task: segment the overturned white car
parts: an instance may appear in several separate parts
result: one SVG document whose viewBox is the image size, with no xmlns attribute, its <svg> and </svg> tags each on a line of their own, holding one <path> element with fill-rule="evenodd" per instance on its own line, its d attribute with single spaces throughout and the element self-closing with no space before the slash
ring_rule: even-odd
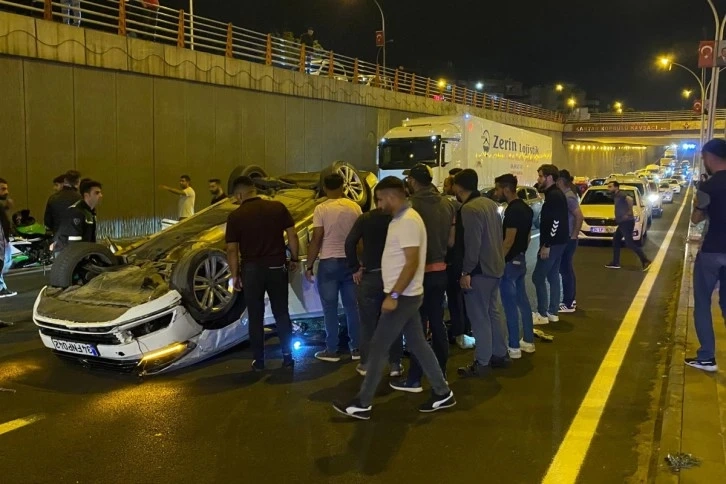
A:
<svg viewBox="0 0 726 484">
<path fill-rule="evenodd" d="M 238 207 L 233 199 L 226 199 L 150 237 L 118 250 L 114 245 L 79 243 L 71 245 L 63 251 L 53 265 L 49 285 L 41 290 L 34 305 L 33 318 L 43 343 L 60 357 L 77 361 L 83 365 L 148 375 L 188 366 L 224 351 L 248 339 L 248 322 L 243 295 L 231 289 L 224 240 L 227 215 Z M 242 174 L 252 175 L 260 192 L 285 204 L 293 216 L 300 240 L 300 257 L 304 260 L 311 232 L 314 207 L 323 200 L 320 189 L 322 177 L 334 170 L 344 177 L 346 195 L 367 210 L 372 202 L 372 189 L 377 181 L 373 174 L 358 171 L 346 162 L 337 162 L 321 173 L 298 173 L 270 179 L 259 167 L 238 168 L 230 175 L 230 181 Z M 294 320 L 323 315 L 316 287 L 297 272 L 290 277 L 289 312 Z M 265 317 L 265 325 L 275 324 L 268 305 Z"/>
</svg>

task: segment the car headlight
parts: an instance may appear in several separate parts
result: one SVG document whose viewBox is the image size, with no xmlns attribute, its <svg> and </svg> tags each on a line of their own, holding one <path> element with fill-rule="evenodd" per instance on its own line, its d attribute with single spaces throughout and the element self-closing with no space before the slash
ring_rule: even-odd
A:
<svg viewBox="0 0 726 484">
<path fill-rule="evenodd" d="M 653 203 L 657 202 L 659 198 L 659 195 L 654 193 L 649 195 L 649 200 Z"/>
</svg>

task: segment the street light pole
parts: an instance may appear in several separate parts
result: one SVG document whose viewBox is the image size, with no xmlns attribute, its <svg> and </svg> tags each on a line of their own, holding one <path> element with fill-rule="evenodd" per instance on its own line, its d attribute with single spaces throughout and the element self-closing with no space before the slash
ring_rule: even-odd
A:
<svg viewBox="0 0 726 484">
<path fill-rule="evenodd" d="M 378 0 L 373 0 L 380 12 L 381 18 L 381 28 L 383 36 L 383 44 L 382 48 L 383 54 L 383 74 L 385 78 L 386 66 L 386 45 L 387 41 L 385 25 L 385 18 L 383 10 Z"/>
<path fill-rule="evenodd" d="M 712 69 L 711 84 L 709 94 L 710 95 L 709 106 L 708 128 L 706 134 L 707 138 L 713 138 L 716 114 L 718 90 L 719 76 L 720 69 L 714 64 Z M 716 8 L 712 0 L 707 0 L 714 16 L 715 32 L 715 43 L 714 50 L 718 51 L 720 42 L 723 40 L 724 30 L 726 26 L 726 16 L 720 19 Z"/>
<path fill-rule="evenodd" d="M 690 73 L 696 80 L 701 92 L 701 111 L 700 134 L 700 147 L 702 147 L 704 142 L 704 137 L 707 133 L 708 129 L 705 125 L 705 114 L 704 103 L 706 92 L 711 85 L 711 82 L 704 87 L 702 80 L 693 70 L 681 64 L 674 62 L 668 58 L 664 57 L 660 61 L 663 66 L 667 66 L 670 71 L 673 65 L 674 65 L 683 69 Z M 710 116 L 713 112 L 709 111 Z M 711 119 L 712 115 L 708 118 Z"/>
</svg>

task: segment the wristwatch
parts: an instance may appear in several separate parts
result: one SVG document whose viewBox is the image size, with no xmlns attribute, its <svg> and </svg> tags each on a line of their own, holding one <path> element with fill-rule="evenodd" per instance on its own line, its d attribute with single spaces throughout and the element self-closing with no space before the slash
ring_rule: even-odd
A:
<svg viewBox="0 0 726 484">
<path fill-rule="evenodd" d="M 391 292 L 389 296 L 393 299 L 397 301 L 400 295 L 398 292 Z"/>
</svg>

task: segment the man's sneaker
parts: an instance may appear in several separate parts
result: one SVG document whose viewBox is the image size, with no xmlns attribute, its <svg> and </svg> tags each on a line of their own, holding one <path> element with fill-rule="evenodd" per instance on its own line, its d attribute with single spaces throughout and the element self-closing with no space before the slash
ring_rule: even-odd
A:
<svg viewBox="0 0 726 484">
<path fill-rule="evenodd" d="M 455 337 L 457 345 L 462 349 L 473 349 L 475 346 L 475 338 L 464 334 Z"/>
<path fill-rule="evenodd" d="M 365 367 L 361 364 L 358 364 L 356 367 L 356 371 L 362 376 L 366 376 L 367 371 Z"/>
<path fill-rule="evenodd" d="M 691 358 L 687 358 L 683 361 L 689 366 L 709 372 L 716 372 L 718 369 L 715 358 L 707 359 Z"/>
<path fill-rule="evenodd" d="M 8 290 L 7 288 L 4 288 L 0 290 L 0 298 L 10 297 L 18 295 L 17 294 L 17 292 Z"/>
<path fill-rule="evenodd" d="M 401 380 L 397 382 L 389 382 L 390 387 L 396 390 L 412 393 L 421 393 L 423 390 L 420 382 L 410 382 L 407 380 Z"/>
<path fill-rule="evenodd" d="M 339 353 L 335 352 L 331 352 L 327 350 L 323 350 L 315 353 L 315 358 L 322 361 L 331 362 L 339 362 L 341 358 Z"/>
<path fill-rule="evenodd" d="M 609 269 L 619 269 L 621 268 L 620 264 L 616 264 L 616 263 L 611 262 L 605 265 L 605 267 Z"/>
<path fill-rule="evenodd" d="M 576 307 L 574 302 L 572 306 L 567 306 L 566 304 L 562 303 L 561 303 L 559 307 L 559 312 L 564 313 L 573 313 L 576 311 Z"/>
<path fill-rule="evenodd" d="M 263 371 L 265 368 L 264 360 L 253 360 L 252 364 L 251 365 L 251 369 L 254 371 Z"/>
<path fill-rule="evenodd" d="M 547 313 L 547 318 L 549 322 L 558 322 L 559 320 L 559 319 L 558 315 L 549 313 Z"/>
<path fill-rule="evenodd" d="M 404 372 L 404 368 L 402 364 L 400 363 L 391 363 L 390 366 L 389 376 L 392 377 L 399 377 L 403 376 Z"/>
<path fill-rule="evenodd" d="M 643 263 L 643 272 L 647 271 L 651 266 L 653 262 L 648 260 Z"/>
<path fill-rule="evenodd" d="M 535 351 L 535 344 L 526 342 L 523 339 L 519 341 L 520 346 L 520 350 L 527 353 L 534 353 Z"/>
<path fill-rule="evenodd" d="M 475 359 L 471 364 L 463 367 L 458 368 L 457 372 L 459 376 L 463 378 L 476 377 L 480 377 L 487 376 L 490 372 L 490 367 L 482 365 Z"/>
<path fill-rule="evenodd" d="M 283 357 L 282 368 L 286 368 L 293 369 L 295 364 L 295 362 L 291 354 L 283 354 Z"/>
<path fill-rule="evenodd" d="M 345 416 L 361 420 L 369 420 L 371 412 L 372 406 L 363 407 L 358 398 L 345 404 L 337 402 L 333 402 L 333 408 L 337 411 Z"/>
<path fill-rule="evenodd" d="M 533 324 L 536 325 L 544 325 L 549 324 L 550 321 L 548 317 L 540 315 L 537 311 L 532 313 L 533 320 Z"/>
<path fill-rule="evenodd" d="M 351 350 L 351 359 L 355 361 L 360 360 L 361 358 L 360 350 L 358 349 L 355 349 Z"/>
<path fill-rule="evenodd" d="M 512 359 L 520 359 L 522 356 L 522 352 L 520 348 L 513 348 L 509 347 L 508 350 L 509 357 Z"/>
<path fill-rule="evenodd" d="M 429 400 L 425 403 L 419 407 L 419 411 L 425 413 L 429 413 L 437 411 L 443 409 L 453 407 L 456 403 L 453 392 L 449 390 L 449 393 L 445 395 L 436 395 L 433 391 Z"/>
<path fill-rule="evenodd" d="M 506 356 L 501 356 L 503 357 L 493 355 L 490 359 L 489 366 L 494 369 L 502 368 L 506 368 L 510 366 L 511 360 Z"/>
</svg>

